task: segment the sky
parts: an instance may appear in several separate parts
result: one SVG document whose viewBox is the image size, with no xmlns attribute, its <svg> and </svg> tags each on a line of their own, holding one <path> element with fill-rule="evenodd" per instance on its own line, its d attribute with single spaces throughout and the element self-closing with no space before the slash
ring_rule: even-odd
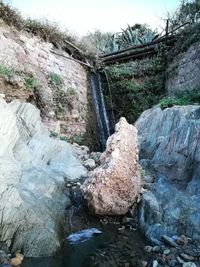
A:
<svg viewBox="0 0 200 267">
<path fill-rule="evenodd" d="M 93 32 L 96 28 L 104 32 L 117 32 L 121 31 L 121 28 L 126 28 L 127 24 L 132 25 L 136 23 L 148 23 L 153 29 L 162 27 L 163 25 L 161 18 L 166 17 L 167 11 L 172 12 L 180 5 L 180 0 L 7 0 L 7 2 L 18 9 L 23 16 L 35 18 L 39 19 L 44 18 L 55 22 L 60 25 L 63 29 L 67 28 L 71 32 L 77 33 L 79 35 L 83 35 L 89 32 Z"/>
</svg>

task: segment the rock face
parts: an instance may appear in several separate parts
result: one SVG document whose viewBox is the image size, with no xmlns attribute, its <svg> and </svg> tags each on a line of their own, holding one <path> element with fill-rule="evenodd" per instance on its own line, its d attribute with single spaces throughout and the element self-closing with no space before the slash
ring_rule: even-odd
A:
<svg viewBox="0 0 200 267">
<path fill-rule="evenodd" d="M 125 118 L 121 118 L 117 125 L 116 123 L 115 132 L 107 141 L 106 151 L 101 155 L 101 166 L 90 172 L 89 177 L 84 183 L 81 188 L 88 202 L 89 207 L 97 214 L 102 215 L 117 215 L 124 214 L 128 211 L 129 207 L 133 205 L 141 188 L 140 171 L 140 167 L 138 163 L 138 155 L 137 132 L 134 126 L 128 124 Z"/>
<path fill-rule="evenodd" d="M 54 254 L 60 246 L 61 242 L 62 227 L 64 223 L 64 214 L 66 206 L 70 204 L 68 193 L 65 186 L 65 180 L 76 179 L 85 174 L 85 170 L 79 162 L 73 155 L 71 146 L 65 142 L 50 138 L 49 133 L 45 126 L 41 123 L 39 110 L 30 104 L 21 103 L 17 100 L 7 104 L 4 100 L 0 99 L 0 182 L 0 219 L 1 223 L 0 230 L 0 242 L 4 242 L 11 251 L 22 250 L 26 256 L 48 256 Z"/>
<path fill-rule="evenodd" d="M 23 31 L 18 31 L 13 27 L 9 27 L 2 24 L 0 26 L 0 66 L 7 67 L 18 71 L 18 73 L 22 72 L 24 77 L 20 77 L 15 75 L 6 80 L 6 84 L 3 84 L 0 76 L 0 93 L 4 93 L 8 101 L 15 99 L 19 99 L 33 103 L 35 102 L 42 112 L 44 122 L 50 130 L 60 132 L 69 136 L 83 135 L 86 131 L 87 113 L 87 72 L 81 64 L 69 59 L 70 55 L 62 50 L 55 48 L 52 43 L 45 42 L 35 36 Z M 34 88 L 24 88 L 27 80 L 35 84 Z M 58 84 L 63 80 L 63 84 L 58 89 Z M 60 129 L 54 125 L 58 122 L 60 125 Z M 52 86 L 52 82 L 56 86 Z M 14 87 L 13 89 L 10 85 Z"/>
<path fill-rule="evenodd" d="M 184 91 L 193 90 L 199 88 L 200 84 L 200 78 L 199 74 L 200 70 L 200 42 L 197 42 L 190 46 L 188 50 L 187 51 L 176 56 L 169 66 L 167 70 L 168 75 L 166 83 L 166 87 L 169 95 L 174 95 L 177 93 L 181 93 Z"/>
<path fill-rule="evenodd" d="M 157 106 L 142 113 L 135 125 L 138 130 L 140 145 L 140 154 L 141 164 L 153 172 L 156 177 L 155 183 L 151 185 L 151 190 L 144 194 L 141 206 L 140 215 L 140 223 L 142 228 L 150 239 L 159 239 L 160 235 L 166 234 L 170 236 L 178 234 L 185 234 L 195 239 L 200 240 L 200 144 L 200 106 L 178 106 L 162 110 Z"/>
</svg>

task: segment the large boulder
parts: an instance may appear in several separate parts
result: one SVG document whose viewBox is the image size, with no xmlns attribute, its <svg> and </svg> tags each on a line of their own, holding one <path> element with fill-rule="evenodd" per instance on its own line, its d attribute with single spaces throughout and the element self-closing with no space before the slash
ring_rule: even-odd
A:
<svg viewBox="0 0 200 267">
<path fill-rule="evenodd" d="M 120 121 L 116 125 L 115 132 L 107 141 L 106 150 L 102 155 L 100 160 L 102 165 L 90 172 L 88 179 L 84 183 L 81 188 L 88 202 L 88 205 L 95 214 L 102 215 L 118 215 L 125 214 L 134 203 L 141 189 L 140 166 L 138 163 L 138 153 L 137 132 L 135 127 L 127 123 L 126 118 L 121 118 Z"/>
<path fill-rule="evenodd" d="M 144 112 L 135 124 L 138 130 L 140 145 L 140 154 L 141 164 L 153 173 L 156 177 L 155 183 L 150 186 L 151 190 L 144 194 L 141 204 L 140 215 L 140 225 L 148 237 L 153 240 L 159 239 L 160 235 L 171 235 L 184 234 L 200 241 L 200 145 L 200 106 L 194 105 L 188 106 L 177 106 L 163 110 L 158 106 Z"/>
<path fill-rule="evenodd" d="M 71 203 L 65 185 L 65 180 L 77 179 L 86 174 L 85 170 L 79 162 L 73 155 L 71 145 L 63 141 L 56 140 L 49 137 L 49 132 L 41 122 L 39 110 L 32 105 L 27 103 L 20 103 L 17 99 L 8 105 L 4 100 L 0 99 L 0 183 L 0 219 L 1 223 L 0 232 L 0 242 L 3 242 L 11 251 L 22 250 L 26 256 L 48 256 L 52 255 L 57 251 L 61 244 L 62 234 L 62 228 L 64 225 L 65 207 Z"/>
</svg>

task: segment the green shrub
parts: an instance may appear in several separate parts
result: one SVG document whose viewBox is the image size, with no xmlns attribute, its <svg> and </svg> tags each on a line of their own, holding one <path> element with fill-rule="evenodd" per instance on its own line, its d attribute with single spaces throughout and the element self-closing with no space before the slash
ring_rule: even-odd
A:
<svg viewBox="0 0 200 267">
<path fill-rule="evenodd" d="M 200 104 L 200 91 L 199 89 L 195 89 L 197 90 L 187 91 L 181 94 L 178 94 L 174 97 L 166 97 L 161 99 L 159 103 L 162 109 L 163 109 L 174 106 L 175 105 L 185 105 L 196 104 Z"/>
<path fill-rule="evenodd" d="M 10 77 L 16 72 L 11 68 L 4 65 L 0 65 L 0 75 Z"/>
<path fill-rule="evenodd" d="M 26 88 L 30 91 L 31 91 L 38 86 L 38 82 L 37 81 L 33 76 L 29 74 L 28 76 L 28 74 L 24 77 Z"/>
<path fill-rule="evenodd" d="M 142 60 L 138 61 L 134 61 L 129 63 L 107 67 L 106 70 L 108 77 L 110 86 L 110 90 L 106 89 L 104 92 L 106 96 L 106 102 L 110 111 L 112 108 L 117 121 L 122 115 L 126 117 L 130 123 L 133 123 L 143 111 L 158 103 L 160 99 L 164 93 L 164 66 L 163 61 L 160 55 L 153 58 L 149 58 Z"/>
<path fill-rule="evenodd" d="M 76 89 L 72 87 L 69 87 L 67 90 L 67 94 L 70 96 L 72 96 L 76 95 Z"/>
<path fill-rule="evenodd" d="M 49 20 L 40 21 L 32 19 L 29 19 L 24 22 L 24 28 L 28 31 L 44 40 L 44 41 L 53 43 L 56 47 L 59 47 L 59 43 L 61 45 L 65 40 L 70 41 L 68 42 L 75 43 L 76 42 L 75 38 L 76 37 L 69 34 L 63 32 L 62 33 L 57 24 L 47 21 Z"/>
<path fill-rule="evenodd" d="M 64 81 L 62 77 L 60 75 L 53 72 L 52 72 L 50 73 L 49 73 L 47 77 L 50 84 L 55 88 L 60 88 L 64 85 Z"/>
<path fill-rule="evenodd" d="M 68 137 L 64 136 L 60 136 L 60 140 L 65 141 L 71 143 L 71 144 L 76 143 L 80 145 L 83 145 L 84 143 L 84 137 L 81 135 L 74 135 L 76 136 Z"/>
<path fill-rule="evenodd" d="M 24 79 L 26 88 L 27 90 L 32 91 L 38 84 L 37 80 L 36 80 L 32 74 L 16 70 L 10 67 L 4 65 L 0 65 L 0 75 L 10 78 L 14 75 L 16 75 Z"/>
</svg>

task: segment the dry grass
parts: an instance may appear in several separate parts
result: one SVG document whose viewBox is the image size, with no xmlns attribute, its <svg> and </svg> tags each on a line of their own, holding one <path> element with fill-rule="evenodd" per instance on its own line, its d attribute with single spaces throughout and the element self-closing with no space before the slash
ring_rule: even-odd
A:
<svg viewBox="0 0 200 267">
<path fill-rule="evenodd" d="M 63 50 L 72 55 L 74 58 L 85 61 L 84 58 L 87 57 L 88 50 L 81 47 L 83 50 L 82 52 L 76 36 L 67 32 L 62 32 L 56 24 L 48 21 L 40 21 L 32 19 L 23 19 L 19 11 L 7 4 L 2 0 L 0 0 L 0 19 L 4 21 L 9 27 L 14 27 L 18 30 L 24 30 L 31 33 L 36 36 L 47 42 L 52 42 L 55 47 Z M 78 49 L 74 48 L 75 45 Z"/>
</svg>

